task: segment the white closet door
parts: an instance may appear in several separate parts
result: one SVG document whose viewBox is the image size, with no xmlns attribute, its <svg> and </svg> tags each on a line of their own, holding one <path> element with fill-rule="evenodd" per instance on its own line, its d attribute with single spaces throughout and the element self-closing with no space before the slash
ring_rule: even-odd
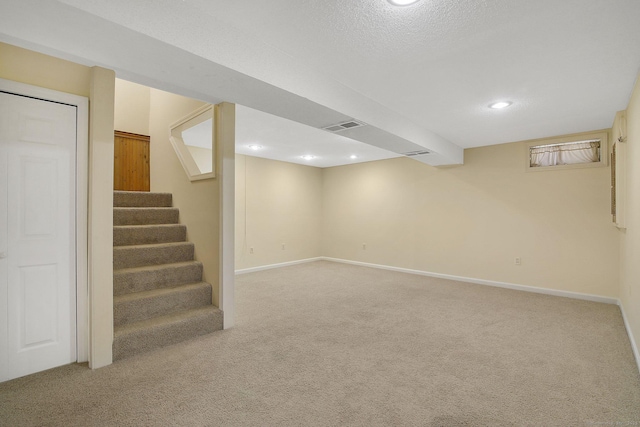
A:
<svg viewBox="0 0 640 427">
<path fill-rule="evenodd" d="M 76 107 L 0 92 L 0 210 L 0 300 L 2 322 L 0 326 L 0 382 L 76 361 L 76 308 L 75 199 Z"/>
</svg>

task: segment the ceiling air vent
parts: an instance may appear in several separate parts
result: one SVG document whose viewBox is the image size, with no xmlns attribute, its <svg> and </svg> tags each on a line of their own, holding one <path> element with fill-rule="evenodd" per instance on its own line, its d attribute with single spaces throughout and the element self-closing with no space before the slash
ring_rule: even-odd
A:
<svg viewBox="0 0 640 427">
<path fill-rule="evenodd" d="M 364 126 L 364 124 L 356 121 L 354 120 L 353 120 L 341 123 L 324 127 L 321 129 L 331 132 L 340 132 L 345 130 Z"/>
<path fill-rule="evenodd" d="M 406 156 L 409 157 L 424 155 L 430 154 L 431 152 L 427 150 L 419 150 L 417 151 L 413 151 L 402 153 L 400 153 Z"/>
</svg>

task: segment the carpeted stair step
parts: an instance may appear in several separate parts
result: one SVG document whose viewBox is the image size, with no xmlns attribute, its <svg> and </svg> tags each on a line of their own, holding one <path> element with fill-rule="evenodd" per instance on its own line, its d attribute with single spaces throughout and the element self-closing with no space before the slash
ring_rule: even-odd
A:
<svg viewBox="0 0 640 427">
<path fill-rule="evenodd" d="M 115 328 L 114 332 L 113 353 L 113 360 L 119 360 L 146 351 L 177 343 L 222 329 L 222 311 L 212 305 L 206 307 L 180 312 L 139 322 L 132 323 Z"/>
<path fill-rule="evenodd" d="M 181 311 L 203 307 L 211 304 L 211 284 L 204 282 L 196 283 L 135 293 L 114 297 L 114 326 L 119 326 L 152 318 L 167 315 Z"/>
<path fill-rule="evenodd" d="M 179 209 L 167 207 L 151 207 L 143 208 L 119 207 L 114 209 L 113 216 L 114 226 L 133 225 L 166 224 L 177 224 L 179 221 Z"/>
<path fill-rule="evenodd" d="M 169 243 L 145 245 L 138 245 L 114 247 L 113 252 L 113 256 L 114 270 L 151 265 L 156 265 L 189 261 L 194 260 L 194 244 L 190 242 L 177 242 L 173 243 Z"/>
<path fill-rule="evenodd" d="M 115 226 L 113 236 L 114 241 L 113 246 L 119 246 L 165 243 L 172 242 L 181 242 L 186 240 L 186 226 L 178 224 L 160 224 L 158 225 L 137 225 Z"/>
<path fill-rule="evenodd" d="M 139 292 L 191 283 L 201 282 L 203 268 L 201 263 L 197 261 L 188 261 L 179 263 L 165 264 L 122 269 L 114 271 L 114 296 L 119 296 L 134 292 Z"/>
<path fill-rule="evenodd" d="M 167 193 L 135 192 L 136 191 L 114 191 L 114 207 L 172 207 L 172 193 Z"/>
<path fill-rule="evenodd" d="M 212 286 L 202 281 L 203 265 L 194 260 L 194 244 L 186 241 L 186 227 L 179 224 L 179 210 L 172 207 L 172 195 L 167 193 L 128 192 L 115 191 L 114 196 L 114 250 L 113 254 L 114 280 L 114 327 L 113 360 L 117 360 L 146 351 L 173 344 L 222 329 L 222 312 L 211 304 Z"/>
</svg>

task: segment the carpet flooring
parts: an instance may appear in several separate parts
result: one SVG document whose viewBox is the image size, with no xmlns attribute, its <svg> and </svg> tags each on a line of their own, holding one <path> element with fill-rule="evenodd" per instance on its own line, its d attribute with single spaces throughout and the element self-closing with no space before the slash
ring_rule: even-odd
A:
<svg viewBox="0 0 640 427">
<path fill-rule="evenodd" d="M 316 262 L 237 276 L 237 327 L 126 359 L 95 371 L 77 363 L 0 384 L 0 426 L 520 426 L 640 426 L 640 379 L 618 306 L 443 280 L 329 262 Z"/>
</svg>

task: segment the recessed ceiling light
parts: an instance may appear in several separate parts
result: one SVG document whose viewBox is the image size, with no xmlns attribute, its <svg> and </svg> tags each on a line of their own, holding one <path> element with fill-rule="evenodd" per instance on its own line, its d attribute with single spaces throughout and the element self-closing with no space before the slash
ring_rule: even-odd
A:
<svg viewBox="0 0 640 427">
<path fill-rule="evenodd" d="M 352 155 L 351 154 L 350 159 L 356 159 L 359 157 L 356 155 Z"/>
<path fill-rule="evenodd" d="M 392 5 L 399 6 L 406 6 L 410 5 L 419 1 L 420 0 L 388 0 Z"/>
<path fill-rule="evenodd" d="M 496 102 L 489 105 L 489 108 L 496 109 L 502 109 L 510 106 L 511 104 L 512 106 L 512 102 L 508 101 L 498 101 L 500 102 Z"/>
<path fill-rule="evenodd" d="M 302 159 L 307 160 L 312 160 L 316 158 L 316 156 L 312 155 L 305 155 L 301 156 Z"/>
<path fill-rule="evenodd" d="M 259 150 L 263 148 L 263 146 L 255 144 L 251 144 L 253 145 L 249 145 L 248 148 L 255 151 Z"/>
</svg>

